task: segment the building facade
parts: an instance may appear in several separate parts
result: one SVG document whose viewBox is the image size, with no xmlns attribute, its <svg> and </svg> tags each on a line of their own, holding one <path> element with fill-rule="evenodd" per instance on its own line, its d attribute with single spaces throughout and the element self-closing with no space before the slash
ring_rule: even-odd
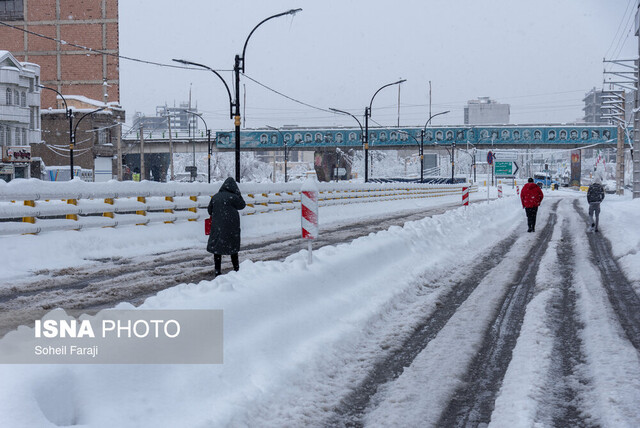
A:
<svg viewBox="0 0 640 428">
<path fill-rule="evenodd" d="M 40 69 L 39 65 L 18 61 L 9 51 L 0 51 L 0 148 L 2 155 L 0 166 L 0 179 L 8 181 L 14 178 L 29 178 L 31 157 L 30 144 L 41 142 L 40 119 L 40 91 L 38 86 L 40 77 Z"/>
<path fill-rule="evenodd" d="M 490 99 L 489 97 L 480 97 L 475 100 L 469 100 L 464 109 L 464 125 L 500 125 L 509 124 L 510 118 L 510 104 L 502 104 Z"/>
<path fill-rule="evenodd" d="M 66 101 L 73 112 L 72 125 L 75 135 L 75 143 L 73 151 L 73 157 L 74 171 L 74 176 L 79 176 L 85 170 L 91 171 L 89 180 L 98 181 L 104 181 L 112 179 L 116 176 L 117 149 L 121 135 L 121 125 L 125 120 L 125 111 L 116 103 L 110 103 L 106 105 L 99 101 L 79 96 L 65 96 Z M 32 153 L 43 161 L 46 168 L 41 178 L 54 181 L 60 178 L 47 172 L 61 170 L 65 171 L 64 179 L 68 179 L 71 173 L 65 173 L 69 168 L 71 155 L 70 146 L 70 130 L 69 119 L 64 109 L 48 109 L 42 111 L 42 144 L 32 144 Z M 106 109 L 96 112 L 100 108 Z"/>
<path fill-rule="evenodd" d="M 611 99 L 610 93 L 615 92 L 622 95 L 625 100 L 624 104 L 625 116 L 625 120 L 628 124 L 631 119 L 632 121 L 633 114 L 634 98 L 635 96 L 633 92 L 613 91 L 606 91 L 594 88 L 587 93 L 583 99 L 584 105 L 583 109 L 584 113 L 584 122 L 588 124 L 608 124 L 613 122 L 607 117 L 613 111 L 603 107 L 604 103 Z"/>
<path fill-rule="evenodd" d="M 105 95 L 112 101 L 119 101 L 119 89 L 118 0 L 1 0 L 0 5 L 0 20 L 16 28 L 0 26 L 0 48 L 10 51 L 18 60 L 39 64 L 41 68 L 41 80 L 43 85 L 53 88 L 64 94 L 72 94 L 106 102 Z M 51 91 L 43 91 L 41 103 L 42 108 L 56 108 L 56 94 Z"/>
<path fill-rule="evenodd" d="M 168 121 L 170 121 L 172 135 L 201 137 L 205 136 L 203 130 L 198 131 L 199 122 L 203 122 L 195 115 L 200 113 L 198 113 L 197 107 L 190 107 L 188 103 L 184 102 L 177 106 L 170 107 L 166 105 L 162 106 L 157 106 L 155 116 L 146 116 L 142 113 L 136 112 L 134 116 L 134 121 L 132 128 L 137 130 L 141 127 L 145 130 L 145 134 L 153 136 L 168 136 L 169 125 Z"/>
</svg>

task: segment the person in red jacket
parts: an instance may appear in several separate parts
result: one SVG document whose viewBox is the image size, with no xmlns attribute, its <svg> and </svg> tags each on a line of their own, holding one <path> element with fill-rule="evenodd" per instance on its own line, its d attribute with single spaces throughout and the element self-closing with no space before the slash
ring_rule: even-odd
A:
<svg viewBox="0 0 640 428">
<path fill-rule="evenodd" d="M 528 183 L 524 185 L 520 194 L 522 205 L 526 212 L 528 224 L 528 232 L 535 232 L 535 227 L 537 212 L 539 206 L 544 197 L 543 193 L 540 187 L 536 184 L 532 178 L 528 178 Z"/>
</svg>

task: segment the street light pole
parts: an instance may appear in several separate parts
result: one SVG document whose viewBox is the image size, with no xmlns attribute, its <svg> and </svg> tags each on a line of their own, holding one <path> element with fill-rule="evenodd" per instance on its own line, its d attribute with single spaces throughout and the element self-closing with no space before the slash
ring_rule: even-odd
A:
<svg viewBox="0 0 640 428">
<path fill-rule="evenodd" d="M 43 89 L 47 89 L 53 91 L 59 95 L 64 103 L 66 115 L 69 121 L 69 137 L 70 159 L 70 179 L 73 179 L 73 167 L 74 169 L 73 160 L 74 139 L 73 132 L 73 111 L 69 108 L 65 98 L 60 92 L 53 88 L 48 87 L 41 85 L 37 86 Z"/>
<path fill-rule="evenodd" d="M 421 129 L 420 153 L 420 183 L 423 183 L 424 165 L 424 140 L 425 130 Z"/>
<path fill-rule="evenodd" d="M 369 108 L 365 107 L 365 141 L 364 145 L 365 157 L 365 183 L 368 182 L 368 153 L 369 143 L 368 126 L 369 118 L 371 115 L 372 104 L 375 97 L 381 90 L 387 87 L 400 84 L 406 81 L 406 79 L 402 79 L 395 82 L 387 84 L 379 88 L 374 94 L 370 101 Z"/>
<path fill-rule="evenodd" d="M 423 129 L 423 136 L 426 132 L 426 129 L 429 125 L 432 119 L 437 116 L 446 114 L 450 112 L 451 111 L 444 111 L 434 114 L 430 115 L 430 116 L 425 124 L 424 128 Z M 453 183 L 453 171 L 452 173 L 452 185 Z M 453 170 L 453 165 L 452 167 L 452 172 Z"/>
<path fill-rule="evenodd" d="M 235 135 L 235 180 L 240 183 L 240 127 L 241 123 L 240 106 L 240 73 L 245 73 L 245 58 L 246 50 L 249 40 L 258 27 L 272 19 L 288 15 L 294 15 L 303 9 L 291 9 L 291 10 L 268 17 L 263 20 L 254 27 L 246 39 L 243 47 L 242 56 L 235 54 L 234 64 L 235 102 L 232 96 L 229 87 L 224 79 L 220 74 L 211 68 L 205 65 L 180 59 L 174 59 L 172 60 L 183 64 L 195 66 L 208 69 L 218 76 L 225 86 L 229 95 L 230 111 L 230 117 L 234 119 Z"/>
<path fill-rule="evenodd" d="M 93 114 L 106 109 L 107 107 L 105 106 L 85 114 L 76 122 L 75 127 L 73 127 L 73 131 L 71 135 L 71 143 L 70 148 L 71 146 L 70 157 L 71 176 L 71 180 L 72 180 L 74 176 L 73 172 L 73 148 L 75 144 L 75 140 L 77 129 L 78 126 L 83 119 L 88 116 L 93 115 Z"/>
<path fill-rule="evenodd" d="M 283 141 L 284 149 L 284 177 L 285 183 L 288 182 L 287 161 L 288 163 L 288 151 L 287 142 L 284 137 L 284 134 L 277 128 L 272 126 L 266 125 L 267 128 L 277 131 L 281 136 Z M 275 178 L 275 173 L 274 175 L 274 180 Z"/>
<path fill-rule="evenodd" d="M 235 157 L 236 181 L 240 183 L 240 127 L 241 123 L 240 106 L 240 72 L 245 73 L 245 66 L 246 50 L 249 40 L 258 27 L 270 20 L 276 18 L 289 15 L 294 15 L 303 9 L 297 8 L 299 9 L 292 9 L 266 18 L 256 25 L 249 34 L 244 44 L 242 52 L 242 56 L 236 55 L 234 63 L 235 85 L 235 114 L 234 118 L 235 132 Z"/>
<path fill-rule="evenodd" d="M 419 149 L 420 161 L 421 159 L 420 166 L 421 170 L 420 177 L 420 183 L 424 182 L 423 181 L 423 171 L 424 167 L 423 156 L 424 131 L 425 130 L 421 130 L 421 140 L 419 141 L 411 134 L 408 133 L 404 131 L 398 131 L 398 132 L 412 138 L 417 144 Z"/>
<path fill-rule="evenodd" d="M 212 182 L 211 181 L 211 156 L 212 152 L 211 141 L 211 131 L 208 127 L 205 120 L 203 119 L 202 115 L 189 110 L 185 110 L 186 113 L 189 113 L 201 119 L 205 127 L 207 137 L 208 147 L 208 183 Z M 194 143 L 194 167 L 195 165 L 195 141 Z"/>
<path fill-rule="evenodd" d="M 455 184 L 454 181 L 454 176 L 455 156 L 455 146 L 456 148 L 455 139 L 452 143 L 451 158 L 451 169 L 452 173 L 451 178 L 451 184 Z"/>
<path fill-rule="evenodd" d="M 346 111 L 341 110 L 329 107 L 329 111 L 330 110 L 336 113 L 339 113 L 351 116 L 358 124 L 361 130 L 361 141 L 364 146 L 365 138 L 365 132 L 361 123 L 356 116 Z M 367 161 L 366 148 L 365 150 L 365 174 L 366 176 L 367 166 Z M 365 118 L 366 120 L 366 116 L 365 114 Z"/>
</svg>

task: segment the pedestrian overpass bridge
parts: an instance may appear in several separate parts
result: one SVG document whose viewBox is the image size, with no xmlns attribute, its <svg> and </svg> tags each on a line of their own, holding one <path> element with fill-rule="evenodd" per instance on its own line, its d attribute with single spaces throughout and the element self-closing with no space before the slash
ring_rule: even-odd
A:
<svg viewBox="0 0 640 428">
<path fill-rule="evenodd" d="M 445 148 L 455 145 L 467 145 L 480 149 L 516 149 L 520 148 L 565 149 L 573 149 L 591 147 L 611 147 L 617 145 L 618 127 L 609 125 L 563 124 L 555 125 L 454 126 L 425 128 L 415 127 L 369 127 L 369 150 L 391 150 L 413 149 L 422 144 L 426 150 Z M 241 149 L 252 151 L 293 150 L 360 149 L 363 144 L 363 131 L 359 128 L 308 128 L 254 129 L 241 131 Z M 213 152 L 235 151 L 235 132 L 219 131 L 209 140 L 205 137 L 193 137 L 177 136 L 172 139 L 174 153 L 207 152 L 210 143 Z M 145 138 L 145 153 L 166 153 L 170 152 L 168 136 L 155 139 L 152 134 Z M 129 138 L 122 141 L 132 151 L 136 150 L 131 146 L 140 146 L 140 138 Z M 631 146 L 632 130 L 627 128 L 623 136 L 624 146 Z"/>
</svg>

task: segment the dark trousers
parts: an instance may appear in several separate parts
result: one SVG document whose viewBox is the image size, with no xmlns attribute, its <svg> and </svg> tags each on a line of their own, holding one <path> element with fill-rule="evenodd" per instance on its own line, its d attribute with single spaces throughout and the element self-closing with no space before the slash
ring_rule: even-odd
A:
<svg viewBox="0 0 640 428">
<path fill-rule="evenodd" d="M 529 230 L 535 230 L 536 219 L 538 207 L 532 207 L 530 208 L 525 208 L 525 211 L 527 216 L 528 226 Z"/>
<path fill-rule="evenodd" d="M 222 255 L 220 254 L 214 254 L 214 260 L 215 272 L 218 276 L 221 272 L 221 267 Z M 235 253 L 230 255 L 234 271 L 238 271 L 239 269 L 239 262 L 238 253 Z"/>
</svg>

